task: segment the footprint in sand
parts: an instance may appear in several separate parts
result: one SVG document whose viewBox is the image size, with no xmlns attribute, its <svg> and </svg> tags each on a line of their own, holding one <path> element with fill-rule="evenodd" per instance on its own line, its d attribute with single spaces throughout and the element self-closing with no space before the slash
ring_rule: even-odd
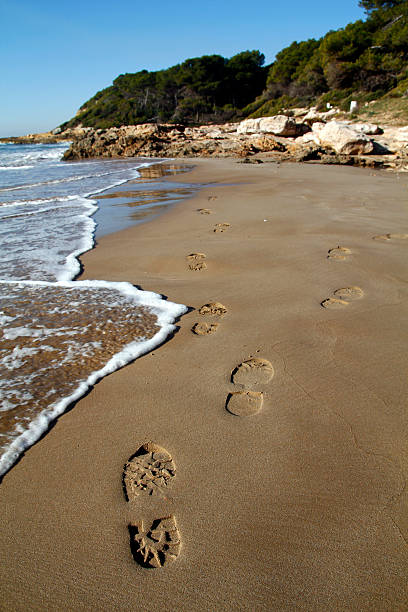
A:
<svg viewBox="0 0 408 612">
<path fill-rule="evenodd" d="M 210 201 L 214 201 L 219 197 L 217 196 L 211 195 L 213 196 L 208 196 L 207 200 Z"/>
<path fill-rule="evenodd" d="M 334 295 L 342 300 L 351 301 L 362 298 L 364 294 L 363 290 L 357 286 L 351 286 L 349 287 L 341 288 L 334 291 Z"/>
<path fill-rule="evenodd" d="M 267 359 L 259 358 L 251 358 L 237 366 L 233 371 L 231 377 L 233 384 L 240 385 L 246 389 L 251 388 L 268 383 L 274 377 L 274 369 L 271 363 Z"/>
<path fill-rule="evenodd" d="M 227 311 L 225 306 L 218 302 L 213 302 L 204 305 L 198 309 L 199 315 L 215 317 L 213 316 L 222 317 Z M 216 332 L 219 324 L 217 323 L 202 322 L 198 322 L 193 325 L 192 330 L 195 334 L 203 336 L 212 334 Z"/>
<path fill-rule="evenodd" d="M 237 366 L 233 371 L 231 375 L 231 381 L 234 384 L 245 388 L 240 391 L 230 393 L 227 398 L 226 405 L 226 409 L 231 413 L 238 416 L 250 416 L 257 413 L 262 409 L 263 403 L 263 393 L 260 391 L 253 391 L 252 388 L 258 388 L 268 383 L 274 377 L 274 369 L 271 363 L 267 359 L 261 358 L 251 358 Z"/>
<path fill-rule="evenodd" d="M 140 495 L 153 495 L 158 494 L 164 497 L 165 489 L 175 476 L 176 470 L 172 457 L 165 449 L 154 443 L 150 442 L 141 446 L 125 465 L 122 478 L 125 497 L 128 502 L 135 502 Z M 180 536 L 175 517 L 172 515 L 156 518 L 152 521 L 139 520 L 128 524 L 131 551 L 135 560 L 144 567 L 158 568 L 177 558 L 181 547 Z"/>
<path fill-rule="evenodd" d="M 263 405 L 263 396 L 262 392 L 248 391 L 241 391 L 230 393 L 227 399 L 226 407 L 229 412 L 237 416 L 250 416 L 259 412 Z"/>
<path fill-rule="evenodd" d="M 348 248 L 347 247 L 337 246 L 337 247 L 329 250 L 328 253 L 327 258 L 330 259 L 339 260 L 343 260 L 347 259 L 349 255 L 351 255 L 352 251 Z"/>
<path fill-rule="evenodd" d="M 360 287 L 354 286 L 342 288 L 333 292 L 333 296 L 326 299 L 321 302 L 321 306 L 327 309 L 339 309 L 348 306 L 350 302 L 355 300 L 360 299 L 364 296 L 364 292 Z"/>
<path fill-rule="evenodd" d="M 203 336 L 206 335 L 210 335 L 216 332 L 218 327 L 218 323 L 211 323 L 201 322 L 199 323 L 195 323 L 193 327 L 192 328 L 193 333 L 197 335 Z"/>
<path fill-rule="evenodd" d="M 174 560 L 178 557 L 181 547 L 180 536 L 176 521 L 174 516 L 169 516 L 160 518 L 148 523 L 141 521 L 129 525 L 129 530 L 131 551 L 134 558 L 141 566 L 148 568 L 159 568 Z"/>
<path fill-rule="evenodd" d="M 195 271 L 199 271 L 207 269 L 207 265 L 204 260 L 206 259 L 206 255 L 203 253 L 192 253 L 187 256 L 188 266 L 190 270 Z"/>
<path fill-rule="evenodd" d="M 389 241 L 395 239 L 402 239 L 400 240 L 408 239 L 408 234 L 390 233 L 386 234 L 373 236 L 373 240 L 380 241 Z"/>
<path fill-rule="evenodd" d="M 141 446 L 125 465 L 123 475 L 123 484 L 125 495 L 127 501 L 134 501 L 142 492 L 149 495 L 164 494 L 163 490 L 175 475 L 176 470 L 172 458 L 166 450 L 151 442 Z"/>
<path fill-rule="evenodd" d="M 214 212 L 210 209 L 204 208 L 199 208 L 201 209 L 197 209 L 197 212 L 201 213 L 199 214 L 207 215 L 211 214 Z"/>
<path fill-rule="evenodd" d="M 220 316 L 225 315 L 223 314 L 227 313 L 227 309 L 225 306 L 218 302 L 212 302 L 204 305 L 198 310 L 199 314 L 203 315 Z"/>
<path fill-rule="evenodd" d="M 232 225 L 229 223 L 219 223 L 215 225 L 213 232 L 216 233 L 221 233 L 227 230 Z"/>
</svg>

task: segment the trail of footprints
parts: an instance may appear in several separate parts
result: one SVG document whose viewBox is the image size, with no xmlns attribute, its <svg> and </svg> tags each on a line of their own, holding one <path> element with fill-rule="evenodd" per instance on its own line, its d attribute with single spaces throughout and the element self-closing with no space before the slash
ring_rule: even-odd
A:
<svg viewBox="0 0 408 612">
<path fill-rule="evenodd" d="M 186 258 L 189 270 L 196 272 L 206 270 L 207 266 L 205 260 L 207 256 L 205 253 L 193 252 L 186 256 Z M 216 223 L 213 229 L 213 233 L 222 233 L 228 230 L 231 226 L 229 222 Z M 213 213 L 212 209 L 206 208 L 200 208 L 196 211 L 203 215 L 209 215 Z M 217 199 L 217 196 L 209 196 L 207 201 L 213 201 Z"/>
<path fill-rule="evenodd" d="M 176 469 L 173 459 L 165 449 L 152 442 L 144 443 L 129 459 L 123 468 L 122 483 L 126 501 L 132 504 L 145 496 L 157 496 L 165 497 L 166 490 L 176 475 Z M 135 561 L 144 568 L 160 568 L 177 559 L 181 549 L 181 539 L 175 516 L 171 514 L 151 520 L 141 519 L 128 524 L 131 552 Z M 231 375 L 231 381 L 238 390 L 227 395 L 226 408 L 232 414 L 240 416 L 250 416 L 260 411 L 263 404 L 263 394 L 260 388 L 271 380 L 274 374 L 273 366 L 267 359 L 251 358 L 236 366 Z M 199 336 L 212 334 L 217 330 L 219 323 L 213 321 L 214 317 L 219 319 L 227 313 L 227 308 L 219 302 L 209 302 L 199 308 L 198 313 L 205 319 L 194 324 L 192 331 Z M 189 269 L 193 271 L 207 270 L 206 253 L 194 252 L 186 257 Z M 214 232 L 223 232 L 230 227 L 230 223 L 220 223 L 215 225 Z M 202 214 L 212 214 L 211 209 L 197 209 Z M 216 200 L 216 196 L 209 196 L 208 201 Z"/>
<path fill-rule="evenodd" d="M 363 290 L 357 286 L 351 286 L 335 290 L 332 295 L 321 302 L 321 306 L 326 309 L 341 309 L 348 306 L 353 301 L 361 299 L 364 295 Z M 338 245 L 338 246 L 328 251 L 327 258 L 333 260 L 344 261 L 350 258 L 352 252 L 349 248 Z M 396 240 L 403 240 L 408 239 L 408 233 L 386 233 L 388 234 L 374 235 L 372 240 L 386 242 Z"/>
<path fill-rule="evenodd" d="M 158 495 L 165 498 L 166 489 L 172 482 L 176 475 L 176 467 L 170 454 L 163 448 L 152 442 L 144 443 L 129 459 L 123 468 L 122 483 L 126 501 L 131 503 L 139 501 L 139 497 Z M 151 520 L 139 519 L 128 524 L 131 552 L 135 561 L 144 568 L 159 568 L 176 560 L 181 551 L 181 539 L 175 516 L 171 514 Z M 274 374 L 273 366 L 267 359 L 251 358 L 237 366 L 232 373 L 231 378 L 233 384 L 242 389 L 228 395 L 226 408 L 230 413 L 240 416 L 249 416 L 259 412 L 263 403 L 263 395 L 261 391 L 255 390 L 269 382 Z M 213 303 L 201 307 L 206 312 L 219 312 L 221 304 Z"/>
<path fill-rule="evenodd" d="M 135 502 L 140 497 L 158 495 L 165 498 L 166 488 L 171 485 L 176 475 L 176 469 L 173 459 L 167 451 L 151 441 L 141 446 L 124 466 L 122 481 L 126 502 Z M 134 558 L 141 566 L 148 568 L 159 568 L 177 559 L 181 549 L 180 533 L 174 515 L 170 514 L 150 521 L 143 519 L 128 524 L 131 551 Z M 275 373 L 272 363 L 265 358 L 251 357 L 235 367 L 231 374 L 231 382 L 237 390 L 230 392 L 227 397 L 225 407 L 228 412 L 235 416 L 248 417 L 257 413 L 263 408 L 264 388 L 272 379 Z M 199 336 L 211 335 L 217 331 L 219 321 L 227 312 L 227 308 L 219 302 L 209 302 L 199 308 L 198 313 L 205 319 L 193 325 L 192 332 Z M 350 302 L 361 299 L 365 294 L 359 286 L 348 286 L 334 291 L 332 295 L 321 302 L 321 306 L 327 309 L 335 309 L 347 307 Z M 186 258 L 190 271 L 202 271 L 207 269 L 206 254 L 197 252 L 189 254 Z M 327 259 L 342 261 L 349 259 L 352 253 L 350 248 L 338 245 L 328 251 Z M 374 240 L 383 241 L 408 238 L 408 234 L 385 234 L 372 237 Z M 230 223 L 217 223 L 214 228 L 214 233 L 222 233 L 230 227 Z M 202 208 L 197 211 L 205 216 L 213 213 L 212 209 Z M 218 196 L 210 196 L 207 201 L 214 201 Z"/>
<path fill-rule="evenodd" d="M 325 299 L 320 303 L 323 308 L 328 309 L 340 309 L 348 306 L 350 302 L 362 298 L 364 294 L 363 290 L 357 286 L 350 286 L 335 290 L 331 296 Z M 349 259 L 353 251 L 347 247 L 338 245 L 338 246 L 328 251 L 327 258 L 331 260 L 342 261 Z"/>
<path fill-rule="evenodd" d="M 341 309 L 348 306 L 353 301 L 361 299 L 364 295 L 363 290 L 357 286 L 350 286 L 335 290 L 332 295 L 321 302 L 321 306 L 326 309 Z M 333 260 L 344 261 L 350 258 L 352 252 L 349 248 L 338 245 L 338 246 L 328 251 L 327 258 Z M 395 240 L 403 240 L 408 239 L 408 233 L 387 233 L 373 236 L 373 240 L 385 242 Z"/>
<path fill-rule="evenodd" d="M 267 359 L 255 357 L 252 357 L 237 366 L 231 374 L 231 382 L 239 390 L 229 393 L 226 402 L 226 409 L 232 414 L 239 416 L 249 416 L 255 414 L 260 411 L 263 405 L 263 393 L 260 389 L 271 380 L 274 375 L 274 369 L 271 363 Z M 227 308 L 219 302 L 211 302 L 204 305 L 198 310 L 199 314 L 205 317 L 221 317 L 227 313 Z M 208 335 L 214 333 L 217 329 L 219 323 L 205 322 L 195 323 L 191 330 L 198 335 Z"/>
</svg>

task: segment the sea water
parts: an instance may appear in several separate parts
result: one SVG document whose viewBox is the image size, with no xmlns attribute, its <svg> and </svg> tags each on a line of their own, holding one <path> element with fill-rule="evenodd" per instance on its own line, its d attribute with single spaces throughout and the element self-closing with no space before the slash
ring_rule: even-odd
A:
<svg viewBox="0 0 408 612">
<path fill-rule="evenodd" d="M 28 145 L 0 144 L 0 462 L 0 478 L 13 465 L 22 453 L 45 433 L 52 422 L 101 378 L 157 346 L 175 329 L 174 320 L 186 311 L 186 307 L 162 299 L 159 294 L 139 290 L 127 282 L 89 281 L 74 281 L 81 269 L 78 256 L 94 246 L 95 229 L 102 225 L 101 234 L 121 228 L 130 222 L 107 205 L 98 226 L 93 216 L 100 208 L 97 201 L 108 203 L 113 200 L 103 200 L 105 192 L 130 181 L 140 195 L 138 205 L 147 208 L 158 199 L 145 197 L 152 192 L 152 185 L 143 185 L 140 171 L 156 161 L 150 160 L 93 160 L 69 163 L 62 162 L 61 157 L 68 145 L 64 143 L 52 145 Z M 114 227 L 109 226 L 109 218 L 115 219 Z"/>
</svg>

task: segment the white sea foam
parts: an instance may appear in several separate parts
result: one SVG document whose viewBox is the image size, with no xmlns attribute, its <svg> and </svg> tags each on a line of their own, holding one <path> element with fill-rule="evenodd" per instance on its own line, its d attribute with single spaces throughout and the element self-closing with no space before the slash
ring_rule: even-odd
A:
<svg viewBox="0 0 408 612">
<path fill-rule="evenodd" d="M 34 145 L 13 145 L 13 143 L 0 143 L 7 146 L 0 151 L 0 167 L 18 170 L 32 168 L 36 165 L 41 165 L 60 160 L 63 153 L 67 148 L 68 143 L 61 143 L 58 145 L 44 145 L 40 144 Z"/>
<path fill-rule="evenodd" d="M 0 209 L 3 208 L 17 206 L 27 206 L 34 205 L 36 206 L 40 204 L 50 203 L 67 202 L 71 201 L 77 198 L 76 194 L 69 196 L 65 196 L 49 198 L 25 199 L 18 200 L 14 200 L 7 202 L 0 202 Z"/>
<path fill-rule="evenodd" d="M 0 215 L 4 220 L 0 230 L 0 279 L 63 280 L 72 280 L 80 271 L 80 264 L 77 257 L 93 247 L 93 235 L 95 223 L 91 217 L 97 209 L 97 202 L 81 197 L 70 200 L 69 208 L 66 202 L 60 203 L 54 202 L 55 206 L 42 207 L 21 211 L 21 207 L 14 214 Z M 8 211 L 14 210 L 8 207 Z M 32 216 L 33 220 L 28 221 Z"/>
<path fill-rule="evenodd" d="M 0 459 L 0 476 L 7 472 L 23 452 L 41 437 L 49 427 L 50 423 L 63 413 L 70 404 L 84 395 L 97 381 L 158 346 L 175 330 L 174 321 L 188 310 L 185 306 L 163 300 L 159 294 L 139 290 L 129 283 L 123 282 L 94 281 L 60 282 L 55 283 L 36 281 L 8 282 L 0 283 L 13 289 L 21 287 L 58 289 L 65 288 L 76 292 L 106 289 L 112 294 L 117 296 L 117 303 L 114 298 L 111 304 L 120 306 L 123 298 L 135 308 L 143 307 L 156 316 L 159 330 L 154 336 L 148 339 L 141 339 L 128 343 L 101 368 L 89 374 L 85 380 L 80 380 L 72 393 L 51 404 L 29 423 L 18 423 L 14 433 L 14 439 L 3 448 L 3 453 Z M 35 354 L 35 350 L 16 347 L 3 365 L 15 367 L 21 366 L 22 361 L 26 356 Z M 9 338 L 33 336 L 41 337 L 41 331 L 23 327 L 10 330 Z M 3 403 L 3 408 L 10 409 L 15 406 L 4 396 Z M 47 350 L 47 345 L 41 345 L 41 350 Z"/>
</svg>

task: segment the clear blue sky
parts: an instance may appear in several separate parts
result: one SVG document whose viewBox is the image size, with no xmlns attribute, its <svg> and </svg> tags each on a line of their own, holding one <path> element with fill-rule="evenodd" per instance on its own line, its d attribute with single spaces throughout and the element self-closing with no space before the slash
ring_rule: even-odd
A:
<svg viewBox="0 0 408 612">
<path fill-rule="evenodd" d="M 342 0 L 336 3 L 325 0 L 289 0 L 285 2 L 269 0 L 208 0 L 197 2 L 187 0 L 144 2 L 125 0 L 110 1 L 106 0 L 4 0 L 0 4 L 0 50 L 1 56 L 0 136 L 19 135 L 51 129 L 74 115 L 80 105 L 122 73 L 165 68 L 191 57 L 216 53 L 228 57 L 247 49 L 258 49 L 265 54 L 267 63 L 273 61 L 276 53 L 291 42 L 320 37 L 330 29 L 337 29 L 365 15 L 358 5 L 358 0 Z"/>
</svg>

